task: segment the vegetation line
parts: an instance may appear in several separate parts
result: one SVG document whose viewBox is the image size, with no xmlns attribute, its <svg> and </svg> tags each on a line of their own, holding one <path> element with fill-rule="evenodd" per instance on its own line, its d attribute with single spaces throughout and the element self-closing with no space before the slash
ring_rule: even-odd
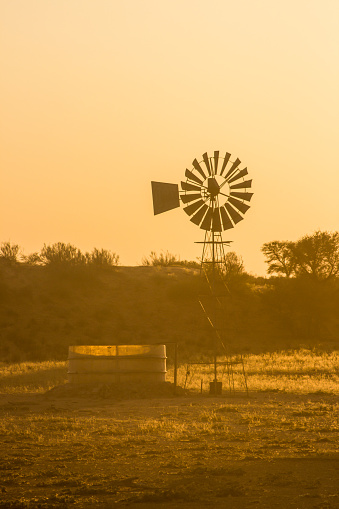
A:
<svg viewBox="0 0 339 509">
<path fill-rule="evenodd" d="M 4 241 L 0 246 L 0 361 L 8 362 L 43 361 L 53 359 L 61 361 L 67 359 L 69 345 L 81 344 L 97 345 L 120 344 L 177 343 L 180 358 L 184 361 L 210 356 L 215 348 L 210 326 L 200 310 L 198 296 L 208 293 L 204 280 L 199 274 L 198 262 L 183 261 L 167 252 L 157 254 L 152 251 L 139 267 L 120 267 L 117 253 L 97 248 L 84 254 L 74 246 L 60 242 L 43 246 L 41 252 L 23 256 L 18 245 Z M 232 251 L 226 254 L 222 270 L 229 292 L 224 298 L 224 306 L 220 321 L 229 353 L 255 354 L 300 348 L 317 349 L 330 352 L 338 349 L 339 325 L 339 232 L 316 232 L 295 242 L 275 241 L 264 244 L 262 249 L 267 261 L 269 277 L 257 277 L 247 273 L 241 257 Z M 168 353 L 170 360 L 173 353 L 169 346 Z"/>
</svg>

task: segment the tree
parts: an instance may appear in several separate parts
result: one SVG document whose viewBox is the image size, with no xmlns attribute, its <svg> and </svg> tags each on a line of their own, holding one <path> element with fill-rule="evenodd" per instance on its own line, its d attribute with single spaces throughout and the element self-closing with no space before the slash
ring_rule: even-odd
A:
<svg viewBox="0 0 339 509">
<path fill-rule="evenodd" d="M 225 279 L 229 280 L 244 274 L 244 266 L 242 258 L 234 252 L 229 252 L 225 254 L 223 267 Z"/>
<path fill-rule="evenodd" d="M 337 277 L 339 274 L 339 232 L 318 231 L 311 235 L 307 235 L 295 242 L 281 241 L 275 241 L 264 244 L 261 249 L 267 259 L 265 261 L 268 265 L 267 273 L 272 274 L 284 275 L 287 277 L 294 276 L 298 277 L 307 276 L 317 279 L 325 279 Z"/>
<path fill-rule="evenodd" d="M 9 242 L 2 242 L 0 245 L 0 257 L 1 259 L 11 263 L 16 263 L 18 260 L 18 256 L 20 251 L 20 247 L 16 244 L 12 244 L 8 241 Z"/>
<path fill-rule="evenodd" d="M 86 263 L 86 258 L 79 249 L 69 244 L 59 242 L 48 246 L 44 245 L 41 251 L 41 259 L 45 264 L 50 265 L 62 264 L 65 265 L 77 265 Z"/>
<path fill-rule="evenodd" d="M 263 244 L 261 250 L 268 259 L 264 261 L 269 265 L 267 270 L 268 274 L 274 274 L 283 275 L 289 277 L 295 273 L 296 261 L 295 263 L 294 243 L 289 241 L 274 241 Z"/>
<path fill-rule="evenodd" d="M 310 276 L 316 279 L 326 279 L 335 277 L 339 275 L 339 232 L 330 232 L 326 231 L 322 232 L 318 230 L 314 234 L 304 236 L 294 244 L 294 255 L 296 266 L 296 274 L 299 276 Z"/>
</svg>

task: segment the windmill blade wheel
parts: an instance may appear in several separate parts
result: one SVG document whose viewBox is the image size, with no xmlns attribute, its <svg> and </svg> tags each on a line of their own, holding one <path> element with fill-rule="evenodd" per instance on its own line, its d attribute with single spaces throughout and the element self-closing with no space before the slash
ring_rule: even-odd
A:
<svg viewBox="0 0 339 509">
<path fill-rule="evenodd" d="M 224 157 L 220 156 L 220 151 L 215 151 L 211 157 L 205 151 L 200 162 L 195 158 L 192 163 L 192 169 L 186 169 L 185 173 L 186 181 L 181 182 L 180 200 L 184 205 L 184 212 L 190 216 L 191 221 L 205 231 L 219 232 L 230 229 L 242 220 L 244 215 L 250 208 L 248 203 L 254 194 L 247 191 L 252 187 L 252 180 L 243 180 L 248 174 L 247 167 L 240 169 L 241 162 L 239 158 L 232 159 L 231 153 L 226 152 Z"/>
</svg>

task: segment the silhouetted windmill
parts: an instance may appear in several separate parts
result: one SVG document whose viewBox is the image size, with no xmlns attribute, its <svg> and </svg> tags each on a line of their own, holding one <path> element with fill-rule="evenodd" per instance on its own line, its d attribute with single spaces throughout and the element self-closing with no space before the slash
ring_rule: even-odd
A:
<svg viewBox="0 0 339 509">
<path fill-rule="evenodd" d="M 177 184 L 158 182 L 152 182 L 153 206 L 155 215 L 162 213 L 180 206 L 180 202 L 184 205 L 183 209 L 193 223 L 205 231 L 201 264 L 211 291 L 214 310 L 222 306 L 220 298 L 216 290 L 216 281 L 218 276 L 222 277 L 225 257 L 224 244 L 229 245 L 230 241 L 222 241 L 222 231 L 231 229 L 244 218 L 244 214 L 250 209 L 249 203 L 253 195 L 249 190 L 252 185 L 252 180 L 247 179 L 248 172 L 247 167 L 240 169 L 241 161 L 237 158 L 232 162 L 230 153 L 226 152 L 225 156 L 221 157 L 219 151 L 214 151 L 213 156 L 209 157 L 207 153 L 204 153 L 200 162 L 196 159 L 192 162 L 192 168 L 185 171 L 186 181 L 181 181 L 181 191 Z M 222 345 L 224 346 L 221 332 L 216 323 L 215 313 L 209 313 L 200 298 L 200 303 L 209 321 Z M 213 382 L 217 383 L 217 349 L 214 359 L 215 378 Z M 233 365 L 228 362 L 228 369 Z"/>
</svg>

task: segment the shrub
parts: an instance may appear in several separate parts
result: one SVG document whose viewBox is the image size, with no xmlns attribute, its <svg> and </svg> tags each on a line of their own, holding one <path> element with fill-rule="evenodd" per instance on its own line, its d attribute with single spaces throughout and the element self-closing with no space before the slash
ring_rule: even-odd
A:
<svg viewBox="0 0 339 509">
<path fill-rule="evenodd" d="M 99 250 L 95 247 L 91 253 L 86 253 L 87 263 L 92 264 L 96 266 L 105 268 L 112 267 L 116 267 L 119 263 L 119 255 L 111 251 L 103 249 Z"/>
<path fill-rule="evenodd" d="M 224 264 L 223 266 L 224 274 L 227 280 L 232 280 L 230 279 L 236 278 L 244 274 L 245 270 L 244 269 L 243 259 L 234 252 L 227 252 L 224 258 Z"/>
<path fill-rule="evenodd" d="M 45 264 L 50 265 L 77 265 L 86 263 L 86 258 L 79 249 L 69 244 L 59 242 L 48 246 L 47 247 L 45 243 L 41 252 L 41 259 Z"/>
<path fill-rule="evenodd" d="M 163 252 L 158 255 L 153 251 L 152 250 L 148 258 L 144 257 L 142 260 L 142 265 L 145 266 L 170 266 L 178 262 L 178 257 L 177 259 L 176 255 L 170 254 L 167 250 L 166 253 Z"/>
<path fill-rule="evenodd" d="M 16 263 L 18 260 L 18 256 L 20 251 L 20 247 L 16 244 L 12 244 L 8 241 L 9 242 L 2 242 L 0 245 L 0 257 L 1 259 L 11 263 Z"/>
<path fill-rule="evenodd" d="M 22 255 L 22 258 L 25 263 L 29 265 L 41 265 L 43 262 L 38 252 L 35 252 L 28 255 Z"/>
<path fill-rule="evenodd" d="M 183 266 L 189 268 L 195 268 L 199 269 L 201 267 L 201 263 L 200 263 L 197 261 L 179 260 L 176 264 L 176 265 Z"/>
<path fill-rule="evenodd" d="M 180 258 L 172 254 L 167 251 L 166 252 L 162 252 L 158 255 L 152 250 L 149 256 L 142 259 L 142 265 L 145 266 L 182 266 L 190 268 L 199 268 L 200 264 L 194 261 L 180 260 Z"/>
</svg>

